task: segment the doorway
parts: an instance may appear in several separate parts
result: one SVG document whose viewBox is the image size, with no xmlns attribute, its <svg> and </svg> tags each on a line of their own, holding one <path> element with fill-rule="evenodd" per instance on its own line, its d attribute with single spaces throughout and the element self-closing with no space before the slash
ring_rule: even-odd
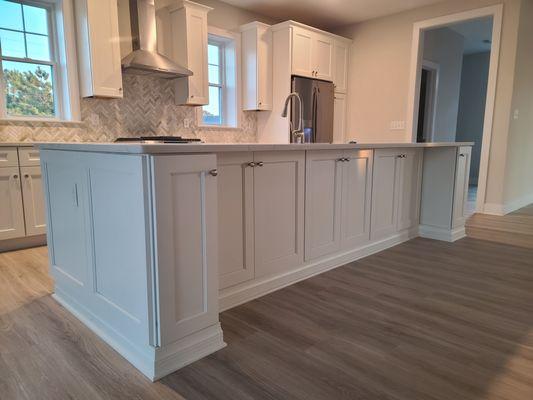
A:
<svg viewBox="0 0 533 400">
<path fill-rule="evenodd" d="M 474 142 L 470 182 L 472 183 L 469 194 L 469 212 L 483 212 L 485 197 L 496 85 L 503 6 L 497 5 L 419 22 L 414 25 L 411 74 L 408 104 L 407 126 L 413 142 Z"/>
</svg>

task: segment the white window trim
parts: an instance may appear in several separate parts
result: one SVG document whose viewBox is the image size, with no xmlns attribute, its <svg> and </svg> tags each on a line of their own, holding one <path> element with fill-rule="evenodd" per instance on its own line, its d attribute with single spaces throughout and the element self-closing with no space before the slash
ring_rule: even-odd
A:
<svg viewBox="0 0 533 400">
<path fill-rule="evenodd" d="M 55 67 L 54 74 L 56 109 L 56 117 L 24 116 L 10 116 L 5 113 L 4 83 L 2 79 L 0 83 L 1 94 L 0 99 L 0 121 L 56 122 L 81 122 L 79 86 L 77 71 L 77 61 L 75 37 L 74 12 L 73 0 L 23 0 L 24 3 L 50 6 L 52 11 L 50 15 L 51 23 L 51 41 L 52 63 Z"/>
<path fill-rule="evenodd" d="M 197 127 L 206 128 L 212 130 L 237 130 L 241 129 L 241 96 L 240 92 L 241 84 L 241 75 L 240 38 L 240 34 L 213 26 L 208 26 L 208 32 L 209 34 L 228 39 L 228 43 L 233 44 L 230 46 L 226 46 L 226 52 L 230 51 L 235 53 L 235 57 L 225 57 L 225 63 L 224 61 L 225 70 L 223 73 L 225 77 L 225 81 L 226 85 L 225 90 L 227 98 L 223 102 L 223 107 L 227 107 L 228 102 L 227 100 L 228 96 L 235 105 L 235 124 L 228 124 L 225 118 L 227 117 L 227 111 L 223 110 L 223 125 L 207 124 L 203 123 L 202 113 L 203 107 L 197 107 L 196 113 Z M 232 83 L 232 77 L 226 74 L 227 70 L 233 67 L 235 72 Z M 232 58 L 234 59 L 235 65 L 228 64 L 228 59 L 230 63 Z"/>
</svg>

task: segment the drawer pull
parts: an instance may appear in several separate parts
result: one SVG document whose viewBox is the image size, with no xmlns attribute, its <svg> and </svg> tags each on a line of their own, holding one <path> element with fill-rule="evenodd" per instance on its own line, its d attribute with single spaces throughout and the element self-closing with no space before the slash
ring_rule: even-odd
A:
<svg viewBox="0 0 533 400">
<path fill-rule="evenodd" d="M 264 166 L 264 162 L 261 161 L 257 163 L 257 166 L 262 167 Z"/>
<path fill-rule="evenodd" d="M 212 169 L 214 170 L 210 170 L 209 173 L 212 176 L 216 177 L 218 174 L 218 170 L 216 169 Z"/>
</svg>

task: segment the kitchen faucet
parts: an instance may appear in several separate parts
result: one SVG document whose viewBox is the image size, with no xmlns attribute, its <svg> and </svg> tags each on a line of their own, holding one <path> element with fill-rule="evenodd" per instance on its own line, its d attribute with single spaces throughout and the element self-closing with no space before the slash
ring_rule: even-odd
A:
<svg viewBox="0 0 533 400">
<path fill-rule="evenodd" d="M 297 129 L 292 129 L 292 121 L 291 124 L 291 136 L 294 143 L 304 143 L 303 120 L 303 103 L 300 96 L 297 92 L 292 92 L 286 98 L 283 111 L 281 115 L 284 119 L 287 117 L 289 101 L 294 97 L 298 100 L 299 110 L 299 120 L 298 124 Z"/>
</svg>

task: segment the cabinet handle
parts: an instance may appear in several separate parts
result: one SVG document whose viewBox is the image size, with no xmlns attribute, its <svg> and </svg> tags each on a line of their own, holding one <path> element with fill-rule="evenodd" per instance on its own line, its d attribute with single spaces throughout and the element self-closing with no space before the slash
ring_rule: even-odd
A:
<svg viewBox="0 0 533 400">
<path fill-rule="evenodd" d="M 253 168 L 253 166 L 254 168 L 256 164 L 253 162 L 248 162 L 247 165 L 248 166 Z"/>
<path fill-rule="evenodd" d="M 264 162 L 261 161 L 256 164 L 256 165 L 260 167 L 263 167 L 264 166 Z"/>
<path fill-rule="evenodd" d="M 29 179 L 30 177 L 30 175 L 29 174 L 25 174 L 24 177 L 24 178 Z"/>
<path fill-rule="evenodd" d="M 216 177 L 218 174 L 218 170 L 216 169 L 212 169 L 214 170 L 210 170 L 209 173 L 212 176 Z"/>
<path fill-rule="evenodd" d="M 462 153 L 458 155 L 461 157 L 465 157 L 465 154 Z"/>
<path fill-rule="evenodd" d="M 13 179 L 17 179 L 20 177 L 16 174 L 14 174 L 13 177 Z"/>
</svg>

